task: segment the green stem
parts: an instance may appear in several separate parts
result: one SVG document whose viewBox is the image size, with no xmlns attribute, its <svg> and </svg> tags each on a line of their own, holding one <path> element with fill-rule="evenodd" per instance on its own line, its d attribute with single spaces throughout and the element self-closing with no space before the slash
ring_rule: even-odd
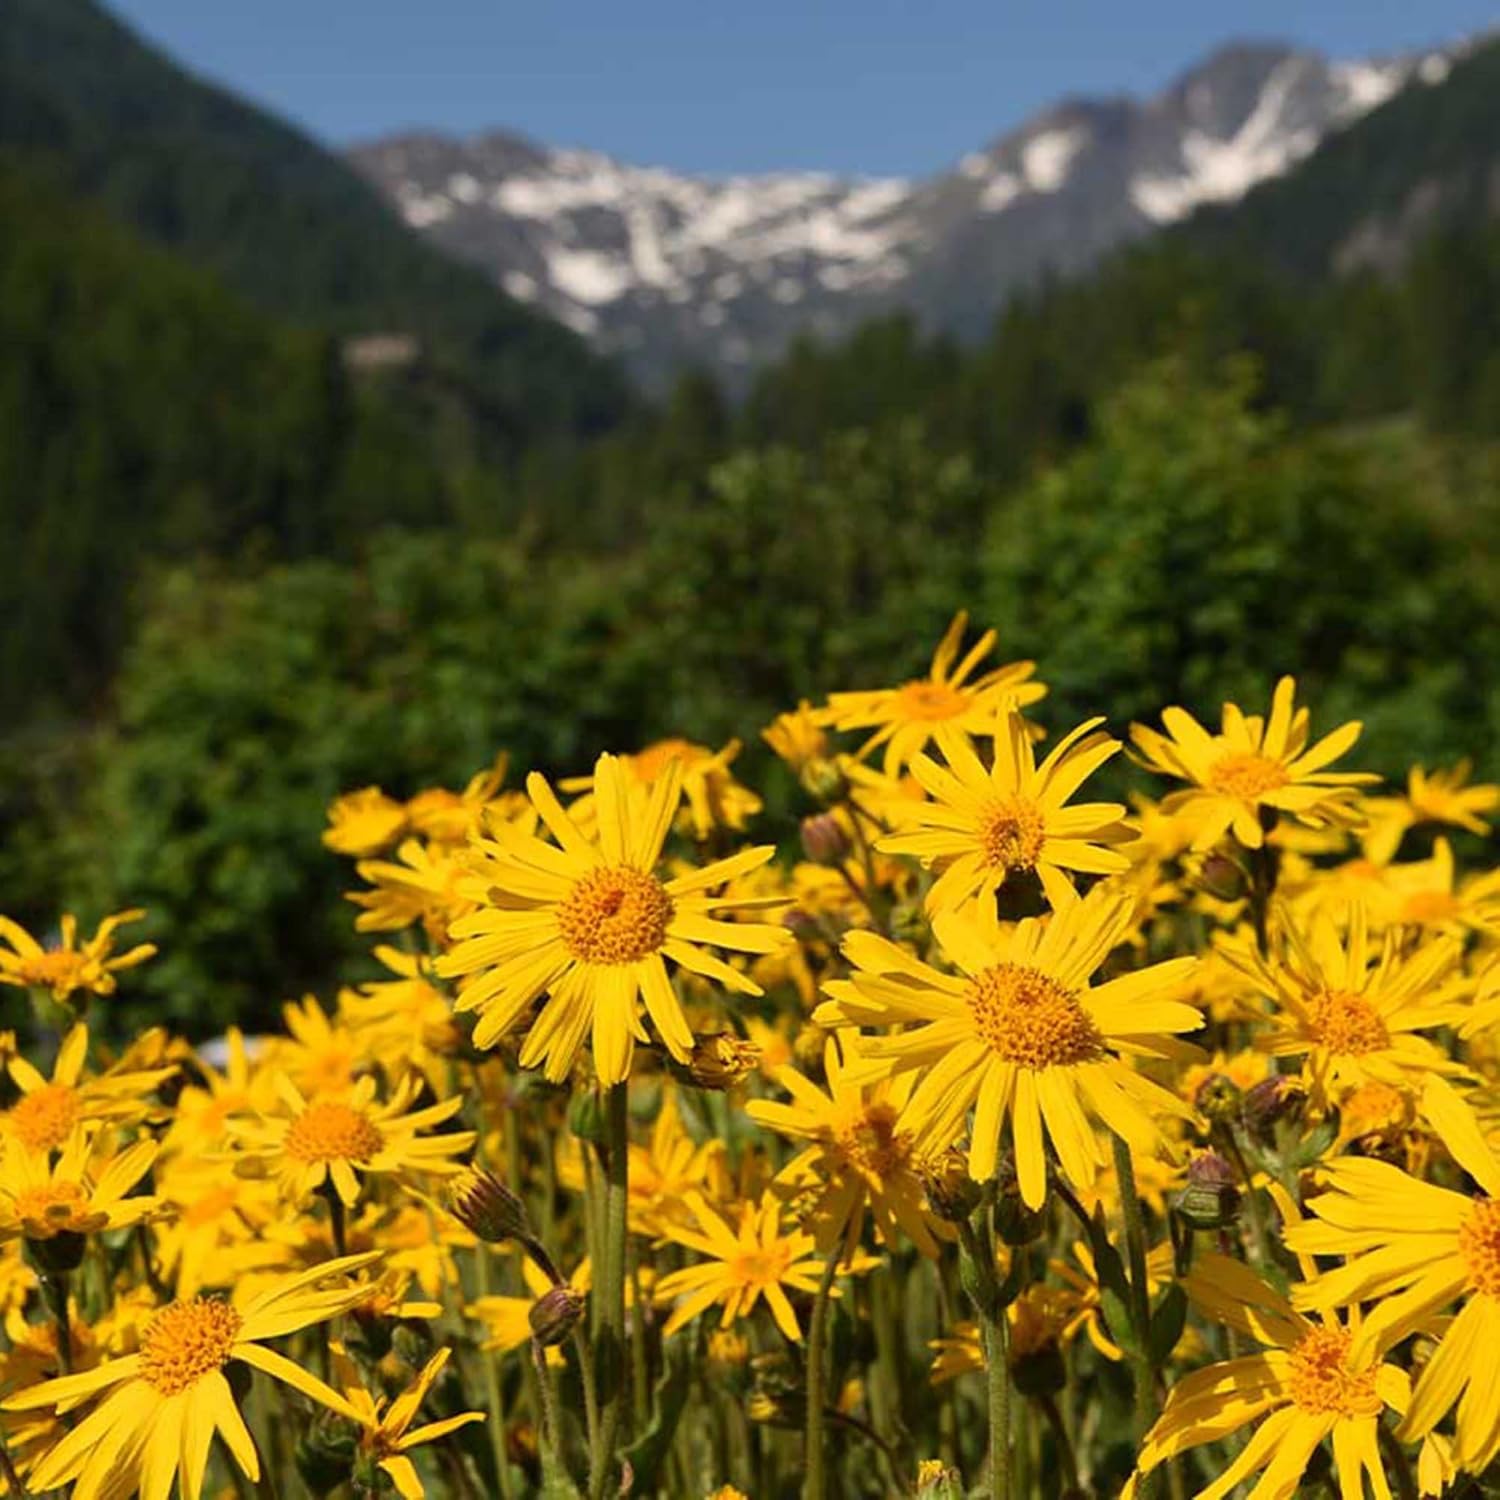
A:
<svg viewBox="0 0 1500 1500">
<path fill-rule="evenodd" d="M 47 1305 L 55 1324 L 59 1367 L 63 1375 L 73 1374 L 69 1304 L 69 1273 L 62 1271 L 47 1271 L 41 1279 Z"/>
<path fill-rule="evenodd" d="M 1412 1471 L 1409 1459 L 1399 1441 L 1388 1427 L 1381 1423 L 1377 1427 L 1379 1445 L 1384 1455 L 1387 1473 L 1394 1478 L 1396 1491 L 1401 1500 L 1418 1500 L 1418 1487 Z"/>
<path fill-rule="evenodd" d="M 1272 1263 L 1269 1234 L 1263 1205 L 1254 1182 L 1252 1169 L 1232 1130 L 1226 1130 L 1221 1134 L 1226 1149 L 1244 1185 L 1244 1200 L 1250 1225 L 1256 1263 L 1262 1267 Z"/>
<path fill-rule="evenodd" d="M 601 1297 L 601 1325 L 596 1347 L 602 1368 L 600 1463 L 590 1475 L 590 1500 L 603 1500 L 613 1456 L 622 1423 L 625 1391 L 625 1304 L 624 1289 L 628 1196 L 628 1083 L 613 1085 L 606 1093 L 606 1177 L 603 1274 L 599 1286 Z"/>
<path fill-rule="evenodd" d="M 1154 1417 L 1154 1376 L 1149 1355 L 1150 1311 L 1144 1224 L 1129 1144 L 1115 1133 L 1112 1138 L 1117 1179 L 1125 1230 L 1130 1287 L 1130 1313 L 1134 1328 L 1136 1351 L 1132 1358 L 1135 1369 L 1135 1420 L 1137 1441 L 1142 1441 Z"/>
<path fill-rule="evenodd" d="M 1043 1394 L 1038 1400 L 1043 1412 L 1052 1428 L 1067 1489 L 1073 1491 L 1080 1489 L 1077 1465 L 1072 1443 L 1053 1394 Z"/>
<path fill-rule="evenodd" d="M 804 1500 L 825 1500 L 826 1488 L 825 1392 L 827 1375 L 828 1312 L 839 1259 L 840 1246 L 836 1245 L 827 1257 L 814 1299 L 806 1357 L 805 1397 L 806 1401 L 805 1473 L 803 1491 Z"/>
<path fill-rule="evenodd" d="M 596 1471 L 604 1465 L 605 1456 L 601 1449 L 601 1428 L 597 1385 L 593 1351 L 580 1326 L 575 1326 L 572 1337 L 579 1364 L 585 1404 L 585 1415 L 588 1444 L 590 1484 Z"/>
<path fill-rule="evenodd" d="M 530 1342 L 532 1365 L 535 1371 L 541 1417 L 541 1435 L 543 1455 L 544 1488 L 550 1485 L 554 1477 L 566 1478 L 566 1471 L 562 1456 L 556 1399 L 550 1372 L 547 1367 L 545 1347 L 534 1336 Z"/>
<path fill-rule="evenodd" d="M 332 1241 L 336 1257 L 343 1258 L 347 1253 L 346 1218 L 344 1203 L 338 1192 L 330 1182 L 327 1197 L 329 1207 Z"/>
<path fill-rule="evenodd" d="M 489 1434 L 493 1458 L 496 1468 L 499 1493 L 503 1500 L 511 1500 L 512 1491 L 505 1439 L 505 1417 L 502 1391 L 497 1358 L 481 1349 L 480 1356 L 483 1363 L 489 1416 Z M 476 1275 L 478 1295 L 483 1298 L 490 1294 L 491 1288 L 487 1247 L 481 1242 L 476 1249 Z"/>
<path fill-rule="evenodd" d="M 1008 1328 L 1005 1308 L 993 1307 L 985 1312 L 981 1320 L 982 1339 L 987 1371 L 989 1434 L 990 1490 L 992 1500 L 1009 1500 L 1011 1489 L 1010 1373 L 1008 1355 Z"/>
</svg>

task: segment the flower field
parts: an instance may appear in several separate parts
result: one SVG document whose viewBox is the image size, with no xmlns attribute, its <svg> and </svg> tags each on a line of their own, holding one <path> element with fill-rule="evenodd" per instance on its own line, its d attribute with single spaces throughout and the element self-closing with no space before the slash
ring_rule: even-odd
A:
<svg viewBox="0 0 1500 1500">
<path fill-rule="evenodd" d="M 1482 1496 L 1500 1448 L 1500 878 L 1486 843 L 1500 794 L 1459 763 L 1388 786 L 1360 770 L 1360 724 L 1322 723 L 1290 679 L 1206 725 L 1178 706 L 1133 726 L 1051 719 L 1044 664 L 1008 662 L 959 614 L 920 679 L 797 705 L 757 730 L 798 790 L 801 826 L 781 825 L 737 774 L 738 750 L 671 740 L 509 785 L 504 755 L 461 790 L 351 790 L 331 805 L 322 843 L 348 865 L 350 915 L 380 976 L 285 1004 L 283 1031 L 195 1045 L 161 1027 L 123 1036 L 111 1006 L 172 941 L 133 942 L 138 909 L 41 934 L 0 916 L 0 982 L 8 999 L 0 1137 L 0 1493 L 22 1496 L 589 1496 L 845 1500 L 884 1497 Z"/>
</svg>

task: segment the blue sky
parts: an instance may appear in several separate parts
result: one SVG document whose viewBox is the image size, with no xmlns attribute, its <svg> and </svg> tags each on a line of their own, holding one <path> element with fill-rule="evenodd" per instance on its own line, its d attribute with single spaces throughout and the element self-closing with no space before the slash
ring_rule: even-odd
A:
<svg viewBox="0 0 1500 1500">
<path fill-rule="evenodd" d="M 917 175 L 943 166 L 1066 93 L 1150 92 L 1227 38 L 1285 38 L 1341 56 L 1360 56 L 1446 40 L 1500 21 L 1496 0 L 1428 0 L 1422 5 L 1349 0 L 1133 0 L 757 0 L 380 0 L 113 0 L 113 8 L 185 63 L 338 144 L 420 125 L 463 134 L 495 125 L 518 129 L 550 143 L 595 147 L 634 161 L 708 172 L 798 168 Z"/>
</svg>

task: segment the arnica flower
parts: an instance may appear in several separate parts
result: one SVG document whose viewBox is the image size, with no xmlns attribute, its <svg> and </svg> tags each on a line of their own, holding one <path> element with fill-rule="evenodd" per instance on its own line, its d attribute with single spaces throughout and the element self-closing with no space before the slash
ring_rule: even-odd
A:
<svg viewBox="0 0 1500 1500">
<path fill-rule="evenodd" d="M 879 841 L 881 851 L 914 856 L 941 873 L 925 898 L 929 911 L 954 910 L 973 898 L 992 898 L 1012 874 L 1035 873 L 1054 908 L 1075 898 L 1071 872 L 1113 875 L 1129 869 L 1129 859 L 1109 846 L 1130 841 L 1135 835 L 1123 821 L 1124 805 L 1109 803 L 1065 805 L 1090 774 L 1117 752 L 1121 743 L 1096 730 L 1102 719 L 1088 720 L 1063 739 L 1038 766 L 1028 726 L 1018 714 L 1008 714 L 996 725 L 992 766 L 985 768 L 966 734 L 940 725 L 935 737 L 947 763 L 946 769 L 924 754 L 913 756 L 909 771 L 933 800 L 910 803 L 901 815 L 897 831 Z"/>
<path fill-rule="evenodd" d="M 356 864 L 356 872 L 373 889 L 346 893 L 346 898 L 363 909 L 354 922 L 357 932 L 399 931 L 419 922 L 435 945 L 445 945 L 448 924 L 472 910 L 474 903 L 461 894 L 459 887 L 468 872 L 453 847 L 426 843 L 416 838 L 407 838 L 397 848 L 394 859 L 365 859 Z"/>
<path fill-rule="evenodd" d="M 811 764 L 829 759 L 831 749 L 826 727 L 829 715 L 827 710 L 815 710 L 807 700 L 801 700 L 797 709 L 781 713 L 761 733 L 762 739 L 783 762 L 800 775 Z"/>
<path fill-rule="evenodd" d="M 1181 707 L 1169 707 L 1161 714 L 1166 735 L 1141 724 L 1132 725 L 1132 737 L 1144 763 L 1154 771 L 1192 783 L 1189 788 L 1170 794 L 1162 803 L 1164 812 L 1189 814 L 1198 824 L 1192 847 L 1204 850 L 1230 832 L 1246 848 L 1260 848 L 1264 837 L 1263 816 L 1281 813 L 1314 826 L 1359 821 L 1358 786 L 1379 780 L 1374 775 L 1324 770 L 1353 746 L 1363 726 L 1357 721 L 1348 722 L 1307 748 L 1310 715 L 1306 707 L 1294 708 L 1295 682 L 1289 675 L 1277 682 L 1268 719 L 1246 715 L 1233 703 L 1223 705 L 1221 731 L 1213 736 Z"/>
<path fill-rule="evenodd" d="M 495 839 L 476 840 L 472 884 L 488 904 L 451 926 L 456 946 L 437 963 L 440 975 L 465 977 L 456 1009 L 481 1012 L 472 1040 L 480 1048 L 492 1047 L 517 1024 L 539 994 L 550 997 L 528 1031 L 519 1056 L 522 1067 L 544 1066 L 549 1081 L 566 1080 L 585 1037 L 591 1034 L 594 1063 L 601 1085 L 610 1086 L 628 1078 L 636 1042 L 648 1039 L 641 1020 L 641 1001 L 667 1050 L 681 1063 L 690 1056 L 694 1038 L 668 974 L 667 961 L 740 993 L 759 994 L 760 988 L 700 944 L 751 953 L 769 953 L 790 939 L 779 925 L 723 921 L 717 912 L 758 903 L 706 893 L 767 862 L 775 850 L 755 847 L 665 882 L 654 874 L 680 796 L 681 763 L 672 760 L 643 802 L 632 797 L 617 758 L 603 754 L 595 765 L 594 782 L 599 824 L 597 841 L 585 836 L 538 773 L 527 778 L 528 794 L 557 844 L 499 827 Z"/>
<path fill-rule="evenodd" d="M 409 1113 L 416 1086 L 410 1078 L 403 1080 L 384 1104 L 375 1100 L 375 1080 L 365 1076 L 348 1094 L 317 1096 L 309 1102 L 284 1073 L 275 1079 L 281 1110 L 228 1122 L 237 1166 L 248 1175 L 269 1171 L 290 1203 L 302 1203 L 328 1180 L 344 1205 L 353 1206 L 360 1196 L 360 1175 L 392 1174 L 453 1175 L 462 1169 L 454 1158 L 468 1151 L 476 1138 L 473 1131 L 449 1131 L 431 1135 L 419 1134 L 450 1119 L 464 1104 L 461 1095 Z"/>
<path fill-rule="evenodd" d="M 137 1141 L 100 1166 L 92 1162 L 92 1139 L 81 1129 L 75 1129 L 53 1162 L 47 1154 L 13 1149 L 0 1156 L 0 1240 L 23 1237 L 31 1241 L 49 1240 L 60 1234 L 86 1235 L 137 1224 L 159 1209 L 161 1200 L 154 1196 L 127 1196 L 150 1169 L 159 1151 L 155 1141 Z"/>
<path fill-rule="evenodd" d="M 337 1278 L 378 1258 L 369 1253 L 332 1261 L 276 1283 L 240 1309 L 218 1300 L 173 1301 L 160 1309 L 143 1328 L 138 1353 L 107 1361 L 87 1372 L 51 1380 L 9 1396 L 2 1405 L 6 1411 L 32 1411 L 51 1406 L 63 1414 L 106 1392 L 102 1401 L 51 1449 L 32 1472 L 29 1483 L 38 1492 L 73 1484 L 73 1500 L 128 1495 L 138 1487 L 149 1500 L 164 1500 L 176 1479 L 184 1496 L 202 1493 L 211 1442 L 217 1430 L 243 1474 L 258 1481 L 261 1464 L 223 1370 L 232 1360 L 243 1361 L 356 1422 L 359 1415 L 337 1392 L 264 1343 L 341 1314 L 356 1296 Z"/>
<path fill-rule="evenodd" d="M 684 813 L 674 820 L 681 831 L 701 842 L 708 839 L 717 829 L 742 832 L 750 819 L 762 810 L 761 798 L 733 778 L 730 768 L 743 746 L 735 739 L 717 751 L 681 738 L 669 738 L 655 743 L 634 754 L 616 756 L 632 794 L 644 800 L 645 793 L 674 761 L 680 766 Z M 567 808 L 569 815 L 590 839 L 597 837 L 597 808 L 592 775 L 560 781 L 559 790 L 583 794 Z"/>
<path fill-rule="evenodd" d="M 353 1363 L 340 1349 L 335 1356 L 336 1380 L 359 1428 L 358 1451 L 361 1460 L 385 1473 L 403 1500 L 424 1500 L 426 1490 L 408 1454 L 412 1449 L 440 1439 L 469 1424 L 487 1419 L 482 1412 L 468 1411 L 416 1427 L 412 1427 L 428 1394 L 450 1360 L 452 1349 L 441 1348 L 428 1360 L 413 1382 L 387 1405 L 385 1396 L 370 1393 Z"/>
<path fill-rule="evenodd" d="M 975 734 L 992 732 L 1001 714 L 1039 701 L 1046 693 L 1045 685 L 1033 680 L 1034 662 L 1022 661 L 995 668 L 976 678 L 972 674 L 993 648 L 997 633 L 987 630 L 960 661 L 957 657 L 969 619 L 962 611 L 952 621 L 934 655 L 929 675 L 890 689 L 829 694 L 828 716 L 834 728 L 843 731 L 872 728 L 876 731 L 860 748 L 861 757 L 884 745 L 883 770 L 893 776 L 926 747 L 940 724 Z"/>
<path fill-rule="evenodd" d="M 1258 1043 L 1274 1057 L 1304 1058 L 1304 1080 L 1313 1109 L 1322 1111 L 1365 1084 L 1381 1083 L 1416 1096 L 1429 1075 L 1461 1076 L 1466 1072 L 1443 1048 L 1417 1033 L 1460 1022 L 1468 1008 L 1460 1001 L 1460 943 L 1440 937 L 1412 949 L 1399 932 L 1389 928 L 1378 948 L 1371 944 L 1364 907 L 1352 908 L 1344 937 L 1327 915 L 1314 918 L 1304 931 L 1284 910 L 1269 958 L 1249 942 L 1224 942 L 1221 955 L 1250 981 L 1256 992 L 1275 1003 L 1268 1032 Z"/>
<path fill-rule="evenodd" d="M 84 1079 L 83 1072 L 89 1048 L 89 1031 L 80 1023 L 63 1038 L 50 1079 L 22 1057 L 12 1057 L 8 1064 L 9 1076 L 21 1093 L 16 1103 L 0 1115 L 0 1135 L 29 1151 L 45 1153 L 60 1149 L 78 1125 L 92 1127 L 106 1123 L 121 1125 L 136 1123 L 147 1113 L 147 1096 L 176 1072 L 175 1066 L 146 1070 L 113 1069 L 100 1076 Z"/>
<path fill-rule="evenodd" d="M 408 823 L 404 804 L 388 796 L 378 786 L 369 786 L 340 796 L 328 808 L 329 827 L 322 834 L 322 845 L 336 853 L 353 857 L 366 857 L 379 853 L 394 844 L 407 831 Z"/>
<path fill-rule="evenodd" d="M 1493 869 L 1459 880 L 1451 845 L 1445 837 L 1436 839 L 1431 859 L 1387 866 L 1380 889 L 1372 895 L 1374 912 L 1388 924 L 1412 926 L 1465 939 L 1471 934 L 1487 938 L 1500 937 L 1500 870 Z"/>
<path fill-rule="evenodd" d="M 49 991 L 54 999 L 63 1003 L 80 990 L 104 997 L 117 989 L 116 974 L 151 959 L 157 950 L 154 944 L 142 942 L 120 954 L 113 953 L 114 935 L 118 927 L 144 918 L 145 910 L 131 909 L 104 918 L 89 941 L 79 944 L 76 918 L 68 913 L 60 919 L 60 940 L 55 947 L 45 948 L 14 920 L 0 915 L 0 945 L 0 983 Z"/>
<path fill-rule="evenodd" d="M 1425 1436 L 1457 1405 L 1455 1456 L 1459 1465 L 1477 1474 L 1500 1453 L 1500 1178 L 1500 1161 L 1448 1085 L 1438 1084 L 1430 1104 L 1450 1100 L 1449 1115 L 1440 1121 L 1442 1139 L 1480 1188 L 1472 1195 L 1421 1181 L 1391 1165 L 1372 1158 L 1340 1157 L 1320 1172 L 1321 1190 L 1307 1205 L 1316 1220 L 1288 1228 L 1285 1242 L 1300 1255 L 1346 1255 L 1348 1263 L 1294 1293 L 1298 1306 L 1319 1310 L 1377 1300 L 1365 1328 L 1387 1346 L 1432 1321 L 1457 1301 L 1458 1314 L 1443 1322 L 1438 1347 L 1421 1371 L 1397 1436 L 1414 1441 Z"/>
<path fill-rule="evenodd" d="M 814 1239 L 802 1230 L 784 1231 L 782 1205 L 776 1195 L 767 1192 L 758 1203 L 740 1203 L 738 1227 L 732 1228 L 700 1194 L 690 1194 L 686 1202 L 698 1228 L 667 1226 L 666 1238 L 706 1257 L 703 1262 L 665 1275 L 656 1287 L 655 1301 L 665 1304 L 681 1299 L 666 1322 L 663 1332 L 668 1337 L 712 1305 L 723 1303 L 721 1328 L 750 1315 L 763 1296 L 779 1329 L 789 1339 L 800 1342 L 801 1330 L 785 1289 L 814 1294 L 825 1264 L 816 1257 Z M 866 1269 L 870 1263 L 857 1263 L 855 1269 Z"/>
<path fill-rule="evenodd" d="M 1484 817 L 1500 809 L 1500 786 L 1493 784 L 1470 784 L 1473 763 L 1465 759 L 1449 770 L 1424 771 L 1420 766 L 1410 768 L 1406 793 L 1403 797 L 1367 799 L 1366 807 L 1371 826 L 1363 841 L 1367 856 L 1379 865 L 1393 859 L 1407 830 L 1425 824 L 1439 824 L 1461 828 L 1482 838 L 1488 835 L 1490 826 Z"/>
<path fill-rule="evenodd" d="M 1192 1301 L 1219 1322 L 1263 1346 L 1263 1352 L 1214 1364 L 1181 1377 L 1170 1389 L 1163 1413 L 1145 1439 L 1138 1458 L 1138 1474 L 1145 1474 L 1190 1448 L 1222 1440 L 1250 1423 L 1259 1423 L 1246 1445 L 1212 1482 L 1197 1492 L 1197 1500 L 1221 1500 L 1253 1475 L 1265 1471 L 1253 1492 L 1261 1500 L 1291 1500 L 1320 1444 L 1330 1438 L 1341 1497 L 1362 1497 L 1366 1474 L 1376 1496 L 1390 1495 L 1377 1437 L 1383 1409 L 1404 1410 L 1410 1393 L 1409 1377 L 1395 1365 L 1382 1363 L 1371 1329 L 1352 1320 L 1347 1326 L 1331 1316 L 1314 1323 L 1298 1313 L 1287 1299 L 1241 1261 L 1205 1251 L 1183 1283 Z"/>
<path fill-rule="evenodd" d="M 860 1038 L 852 1029 L 825 1043 L 826 1094 L 794 1067 L 778 1069 L 776 1081 L 792 1095 L 792 1103 L 752 1100 L 746 1107 L 751 1118 L 785 1136 L 811 1143 L 786 1165 L 776 1180 L 778 1190 L 810 1205 L 804 1220 L 814 1232 L 818 1251 L 826 1255 L 842 1242 L 842 1259 L 852 1259 L 868 1212 L 873 1215 L 882 1244 L 895 1246 L 901 1230 L 923 1254 L 934 1257 L 939 1253 L 933 1230 L 938 1221 L 928 1212 L 914 1136 L 902 1125 L 901 1110 L 915 1080 L 910 1076 L 865 1084 L 849 1081 L 847 1065 L 860 1059 Z"/>
<path fill-rule="evenodd" d="M 1146 1156 L 1166 1149 L 1159 1116 L 1190 1117 L 1189 1106 L 1132 1067 L 1126 1057 L 1180 1059 L 1185 1049 L 1171 1037 L 1201 1027 L 1201 1013 L 1177 999 L 1194 967 L 1190 958 L 1167 961 L 1091 986 L 1091 977 L 1131 929 L 1131 902 L 1100 887 L 1043 921 L 1028 918 L 1007 931 L 985 912 L 939 914 L 933 922 L 937 944 L 960 973 L 941 973 L 880 936 L 864 932 L 847 933 L 843 948 L 856 972 L 824 987 L 830 998 L 814 1015 L 818 1024 L 909 1028 L 864 1041 L 859 1076 L 870 1078 L 920 1070 L 922 1076 L 903 1113 L 903 1122 L 934 1146 L 946 1145 L 961 1133 L 964 1115 L 975 1104 L 969 1159 L 972 1176 L 983 1181 L 996 1172 L 1002 1124 L 1011 1120 L 1021 1197 L 1037 1209 L 1046 1199 L 1046 1138 L 1050 1138 L 1066 1176 L 1077 1186 L 1091 1185 L 1105 1157 L 1084 1106 Z"/>
</svg>

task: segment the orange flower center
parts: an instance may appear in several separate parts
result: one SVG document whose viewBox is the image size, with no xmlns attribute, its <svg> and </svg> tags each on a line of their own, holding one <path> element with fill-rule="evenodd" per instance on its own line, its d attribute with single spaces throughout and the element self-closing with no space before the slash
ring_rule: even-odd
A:
<svg viewBox="0 0 1500 1500">
<path fill-rule="evenodd" d="M 1258 754 L 1232 751 L 1218 759 L 1209 769 L 1207 783 L 1213 790 L 1238 799 L 1253 801 L 1265 794 L 1287 785 L 1289 779 L 1281 762 Z"/>
<path fill-rule="evenodd" d="M 1369 1002 L 1359 995 L 1343 991 L 1323 991 L 1311 998 L 1308 1008 L 1308 1029 L 1319 1044 L 1336 1053 L 1359 1056 L 1388 1047 L 1390 1043 L 1389 1033 L 1379 1014 Z"/>
<path fill-rule="evenodd" d="M 904 1168 L 910 1153 L 910 1138 L 897 1132 L 897 1112 L 889 1103 L 875 1102 L 853 1111 L 833 1127 L 833 1140 L 836 1148 L 847 1163 L 860 1171 L 882 1179 Z"/>
<path fill-rule="evenodd" d="M 25 985 L 68 990 L 78 987 L 84 983 L 85 960 L 82 954 L 70 949 L 53 949 L 24 959 L 19 968 L 20 977 Z"/>
<path fill-rule="evenodd" d="M 571 954 L 584 963 L 602 966 L 634 963 L 658 951 L 665 941 L 675 908 L 663 884 L 650 874 L 624 866 L 598 867 L 581 878 L 558 907 L 557 918 L 562 940 Z"/>
<path fill-rule="evenodd" d="M 908 682 L 898 691 L 897 704 L 901 716 L 910 719 L 930 721 L 946 720 L 961 715 L 970 705 L 970 694 L 947 684 L 924 679 Z"/>
<path fill-rule="evenodd" d="M 782 1242 L 768 1247 L 759 1247 L 746 1250 L 736 1255 L 729 1265 L 736 1279 L 747 1286 L 764 1286 L 778 1283 L 790 1262 L 790 1247 Z"/>
<path fill-rule="evenodd" d="M 992 869 L 1031 869 L 1036 865 L 1044 844 L 1045 826 L 1041 809 L 1028 798 L 1014 797 L 990 803 L 979 814 L 979 838 L 986 862 Z"/>
<path fill-rule="evenodd" d="M 1314 1326 L 1290 1351 L 1289 1384 L 1293 1401 L 1302 1411 L 1312 1415 L 1373 1416 L 1379 1413 L 1383 1403 L 1376 1389 L 1376 1369 L 1353 1371 L 1348 1365 L 1353 1338 L 1347 1330 L 1330 1326 Z"/>
<path fill-rule="evenodd" d="M 1103 1052 L 1102 1034 L 1071 992 L 1039 969 L 1007 962 L 985 969 L 972 981 L 966 997 L 979 1036 L 1002 1058 L 1016 1065 L 1039 1070 L 1054 1066 L 1072 1066 L 1094 1060 Z"/>
<path fill-rule="evenodd" d="M 15 1215 L 25 1227 L 28 1238 L 49 1238 L 53 1235 L 67 1231 L 81 1232 L 88 1219 L 88 1195 L 81 1183 L 63 1180 L 27 1189 L 15 1195 L 13 1202 Z"/>
<path fill-rule="evenodd" d="M 39 1152 L 55 1150 L 65 1142 L 79 1118 L 81 1110 L 78 1092 L 67 1084 L 49 1083 L 23 1096 L 8 1113 L 8 1124 L 15 1137 L 27 1148 Z"/>
<path fill-rule="evenodd" d="M 1467 1220 L 1460 1228 L 1458 1237 L 1459 1251 L 1468 1271 L 1470 1287 L 1475 1291 L 1493 1296 L 1500 1296 L 1500 1201 L 1483 1197 L 1475 1202 Z"/>
<path fill-rule="evenodd" d="M 364 1111 L 335 1100 L 317 1100 L 290 1124 L 285 1140 L 285 1150 L 288 1156 L 305 1163 L 321 1163 L 337 1160 L 364 1162 L 382 1149 L 385 1140 L 379 1129 Z"/>
<path fill-rule="evenodd" d="M 221 1368 L 228 1360 L 243 1322 L 240 1316 L 227 1302 L 201 1298 L 168 1304 L 147 1325 L 140 1344 L 140 1373 L 143 1379 L 164 1397 L 174 1396 L 192 1387 L 204 1376 Z"/>
<path fill-rule="evenodd" d="M 680 760 L 685 767 L 699 760 L 706 758 L 698 747 L 683 738 L 670 738 L 650 746 L 629 758 L 628 765 L 640 782 L 649 784 L 664 774 L 672 760 Z"/>
</svg>

